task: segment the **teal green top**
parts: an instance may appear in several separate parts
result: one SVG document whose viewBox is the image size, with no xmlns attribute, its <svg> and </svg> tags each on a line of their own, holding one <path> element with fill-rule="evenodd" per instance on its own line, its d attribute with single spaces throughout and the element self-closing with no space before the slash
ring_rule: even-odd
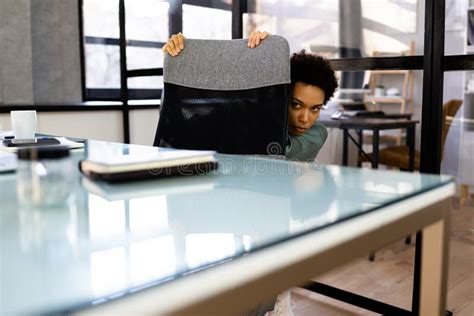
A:
<svg viewBox="0 0 474 316">
<path fill-rule="evenodd" d="M 328 136 L 327 128 L 320 122 L 316 122 L 304 135 L 298 136 L 289 135 L 288 144 L 286 148 L 286 153 L 285 155 L 287 159 L 300 161 L 311 162 L 315 159 L 321 148 L 325 142 Z"/>
</svg>

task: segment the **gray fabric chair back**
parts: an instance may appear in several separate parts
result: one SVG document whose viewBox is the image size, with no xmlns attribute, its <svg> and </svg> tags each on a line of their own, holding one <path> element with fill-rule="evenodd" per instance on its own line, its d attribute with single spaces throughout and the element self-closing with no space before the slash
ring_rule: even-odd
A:
<svg viewBox="0 0 474 316">
<path fill-rule="evenodd" d="M 155 139 L 154 145 L 174 148 L 215 150 L 222 153 L 245 154 L 283 154 L 286 143 L 287 123 L 287 111 L 290 74 L 289 48 L 286 40 L 279 36 L 270 36 L 254 49 L 247 48 L 247 40 L 198 40 L 186 39 L 185 48 L 176 58 L 166 55 L 164 63 L 164 85 L 160 118 Z"/>
</svg>

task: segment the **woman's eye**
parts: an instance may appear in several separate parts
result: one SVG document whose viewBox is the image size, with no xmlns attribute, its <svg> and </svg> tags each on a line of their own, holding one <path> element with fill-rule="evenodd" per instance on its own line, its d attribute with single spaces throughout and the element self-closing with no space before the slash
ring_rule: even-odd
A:
<svg viewBox="0 0 474 316">
<path fill-rule="evenodd" d="M 294 108 L 298 108 L 302 106 L 301 105 L 297 103 L 293 102 L 292 105 Z"/>
</svg>

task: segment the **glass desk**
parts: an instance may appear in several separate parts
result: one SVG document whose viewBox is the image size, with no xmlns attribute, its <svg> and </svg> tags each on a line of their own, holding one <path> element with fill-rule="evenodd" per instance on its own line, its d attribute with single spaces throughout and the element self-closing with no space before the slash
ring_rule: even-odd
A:
<svg viewBox="0 0 474 316">
<path fill-rule="evenodd" d="M 95 182 L 83 177 L 77 169 L 70 175 L 71 187 L 68 197 L 49 206 L 37 205 L 19 198 L 16 188 L 22 185 L 14 173 L 0 175 L 0 231 L 1 279 L 0 314 L 61 313 L 144 314 L 234 314 L 243 313 L 264 300 L 289 287 L 301 284 L 319 274 L 416 231 L 423 231 L 423 256 L 420 307 L 440 311 L 446 307 L 446 250 L 445 219 L 448 198 L 455 193 L 451 177 L 307 164 L 260 157 L 219 155 L 220 169 L 207 175 L 169 178 L 113 185 Z M 144 151 L 150 147 L 93 141 L 86 141 L 84 149 L 72 153 L 74 164 L 88 155 L 119 155 Z"/>
</svg>

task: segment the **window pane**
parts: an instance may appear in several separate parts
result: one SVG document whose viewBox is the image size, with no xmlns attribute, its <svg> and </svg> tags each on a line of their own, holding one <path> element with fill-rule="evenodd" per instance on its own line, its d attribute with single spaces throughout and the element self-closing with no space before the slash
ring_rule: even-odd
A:
<svg viewBox="0 0 474 316">
<path fill-rule="evenodd" d="M 117 38 L 119 37 L 118 12 L 118 0 L 83 0 L 84 34 L 86 36 Z"/>
<path fill-rule="evenodd" d="M 382 52 L 393 55 L 407 54 L 411 42 L 417 43 L 416 52 L 421 53 L 423 49 L 424 31 L 423 33 L 424 10 L 423 0 L 323 0 L 319 1 L 307 0 L 289 1 L 267 0 L 248 0 L 249 14 L 244 14 L 244 36 L 248 36 L 253 30 L 264 30 L 274 34 L 283 35 L 289 42 L 291 51 L 294 52 L 302 49 L 323 55 L 330 58 L 349 57 L 366 57 L 371 56 L 376 52 Z M 356 55 L 345 55 L 348 51 L 341 50 L 341 47 L 357 50 Z"/>
<path fill-rule="evenodd" d="M 221 10 L 219 9 L 207 8 L 191 5 L 183 4 L 183 34 L 188 38 L 211 39 L 231 39 L 232 35 L 232 15 L 230 11 Z"/>
<path fill-rule="evenodd" d="M 138 40 L 160 42 L 166 42 L 169 36 L 168 19 L 169 7 L 169 3 L 158 0 L 142 0 L 138 1 L 125 1 L 126 7 L 126 27 L 127 39 L 132 40 Z"/>
<path fill-rule="evenodd" d="M 163 82 L 163 77 L 161 76 L 148 76 L 146 77 L 139 77 L 129 78 L 128 81 L 128 85 L 130 89 L 162 89 L 164 85 Z"/>
<path fill-rule="evenodd" d="M 101 43 L 96 38 L 94 43 L 86 41 L 85 48 L 86 82 L 86 88 L 99 88 L 103 89 L 120 88 L 120 53 L 118 44 L 119 32 L 118 7 L 118 0 L 84 0 L 83 12 L 84 16 L 84 36 L 89 37 L 103 37 L 117 39 L 116 45 L 105 45 L 105 40 Z M 168 39 L 168 24 L 169 2 L 160 0 L 142 0 L 140 1 L 125 1 L 126 7 L 126 15 L 127 41 L 144 41 L 144 43 L 132 43 L 127 48 L 127 69 L 159 68 L 163 66 L 163 55 L 160 44 Z M 129 79 L 130 88 L 145 89 L 163 87 L 162 78 L 152 77 L 146 78 Z M 144 47 L 136 45 L 151 45 L 157 47 Z"/>
<path fill-rule="evenodd" d="M 333 47 L 338 46 L 338 2 L 333 0 L 319 1 L 306 0 L 300 1 L 290 1 L 250 0 L 248 4 L 250 13 L 244 15 L 244 37 L 248 37 L 250 33 L 256 30 L 267 31 L 273 34 L 277 34 L 285 37 L 289 42 L 291 51 L 297 51 L 303 49 L 310 50 L 311 45 L 319 45 Z"/>
<path fill-rule="evenodd" d="M 474 71 L 453 71 L 444 73 L 444 91 L 443 100 L 445 104 L 453 100 L 457 100 L 462 103 L 456 113 L 449 113 L 443 127 L 445 138 L 441 167 L 441 173 L 453 175 L 460 186 L 460 196 L 462 204 L 467 197 L 469 191 L 473 192 L 474 180 L 474 165 L 472 161 L 472 154 L 474 150 Z M 446 0 L 445 41 L 445 55 L 461 55 L 474 53 L 474 0 Z"/>
<path fill-rule="evenodd" d="M 445 72 L 444 77 L 444 95 L 443 100 L 445 104 L 453 100 L 457 100 L 462 103 L 457 112 L 451 111 L 446 118 L 444 129 L 446 137 L 444 144 L 441 168 L 441 173 L 448 174 L 455 176 L 458 183 L 465 187 L 474 187 L 474 163 L 472 163 L 472 156 L 474 152 L 474 71 L 457 72 Z"/>
<path fill-rule="evenodd" d="M 474 53 L 474 8 L 468 8 L 468 0 L 446 0 L 445 23 L 445 55 L 459 55 L 467 53 L 471 54 Z"/>
<path fill-rule="evenodd" d="M 120 88 L 120 57 L 119 46 L 89 44 L 85 44 L 85 54 L 86 76 L 86 88 Z"/>
<path fill-rule="evenodd" d="M 129 46 L 127 48 L 127 66 L 128 70 L 150 68 L 155 68 L 163 66 L 163 59 L 164 57 L 161 48 L 149 48 Z"/>
<path fill-rule="evenodd" d="M 417 0 L 400 0 L 396 1 L 390 0 L 362 0 L 362 18 L 364 49 L 368 56 L 372 56 L 377 52 L 386 52 L 386 56 L 390 55 L 394 56 L 401 55 L 414 55 L 414 52 L 408 52 L 410 43 L 415 41 L 420 47 L 416 50 L 421 51 L 424 49 L 422 45 L 424 37 L 423 32 L 417 33 L 418 29 L 417 24 Z M 425 16 L 420 16 L 422 22 Z M 424 12 L 419 12 L 419 14 L 424 14 Z"/>
</svg>

